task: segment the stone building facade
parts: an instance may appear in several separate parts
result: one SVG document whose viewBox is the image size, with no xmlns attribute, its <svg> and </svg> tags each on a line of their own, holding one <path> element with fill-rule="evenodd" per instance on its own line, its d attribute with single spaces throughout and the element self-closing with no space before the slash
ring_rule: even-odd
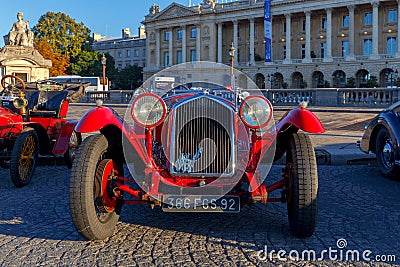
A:
<svg viewBox="0 0 400 267">
<path fill-rule="evenodd" d="M 115 66 L 119 71 L 126 67 L 135 65 L 141 67 L 145 67 L 146 63 L 146 36 L 145 31 L 143 27 L 140 27 L 138 35 L 131 36 L 129 28 L 122 29 L 122 36 L 118 38 L 113 38 L 103 37 L 99 34 L 93 34 L 94 41 L 93 46 L 94 50 L 100 53 L 108 53 L 114 58 L 115 62 Z"/>
<path fill-rule="evenodd" d="M 249 76 L 261 88 L 345 87 L 350 86 L 363 87 L 370 86 L 375 78 L 378 87 L 394 86 L 399 71 L 400 47 L 399 37 L 400 23 L 400 1 L 391 0 L 387 1 L 369 0 L 346 1 L 324 0 L 319 1 L 309 0 L 274 0 L 271 5 L 272 25 L 272 62 L 264 62 L 265 54 L 264 29 L 264 0 L 240 0 L 227 3 L 206 0 L 200 6 L 184 6 L 174 2 L 163 10 L 159 10 L 158 6 L 153 5 L 144 21 L 148 38 L 146 46 L 147 60 L 144 76 L 145 79 L 158 71 L 175 64 L 193 61 L 210 61 L 229 64 L 230 57 L 228 52 L 232 42 L 236 48 L 235 59 L 235 67 Z"/>
</svg>

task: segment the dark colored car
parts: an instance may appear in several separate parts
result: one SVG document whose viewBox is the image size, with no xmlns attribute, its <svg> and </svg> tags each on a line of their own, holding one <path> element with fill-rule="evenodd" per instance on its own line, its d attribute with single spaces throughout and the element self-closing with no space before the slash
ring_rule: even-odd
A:
<svg viewBox="0 0 400 267">
<path fill-rule="evenodd" d="M 360 143 L 360 149 L 366 153 L 372 152 L 376 155 L 378 167 L 381 174 L 385 177 L 400 180 L 400 101 L 394 104 L 378 115 L 367 125 L 364 134 Z"/>
<path fill-rule="evenodd" d="M 32 178 L 38 161 L 39 155 L 56 157 L 59 156 L 64 156 L 67 166 L 72 166 L 72 162 L 78 145 L 81 141 L 81 136 L 73 131 L 77 121 L 68 121 L 66 118 L 70 101 L 75 101 L 83 95 L 84 85 L 73 85 L 66 88 L 62 85 L 49 81 L 36 83 L 34 88 L 25 90 L 27 86 L 22 79 L 17 76 L 9 75 L 5 75 L 1 80 L 1 84 L 3 89 L 0 93 L 1 98 L 0 117 L 0 167 L 10 169 L 11 180 L 16 187 L 22 187 L 27 185 Z"/>
</svg>

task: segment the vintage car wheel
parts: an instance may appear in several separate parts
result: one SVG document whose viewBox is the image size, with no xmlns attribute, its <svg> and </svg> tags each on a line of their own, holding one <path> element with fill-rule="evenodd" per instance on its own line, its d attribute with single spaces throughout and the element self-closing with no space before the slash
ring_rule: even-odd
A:
<svg viewBox="0 0 400 267">
<path fill-rule="evenodd" d="M 315 153 L 309 136 L 301 133 L 297 133 L 292 135 L 289 141 L 286 157 L 287 182 L 288 200 L 287 204 L 288 210 L 288 216 L 290 228 L 294 236 L 299 237 L 308 237 L 312 235 L 314 231 L 316 223 L 317 212 L 318 178 L 317 167 Z"/>
<path fill-rule="evenodd" d="M 118 174 L 116 164 L 108 156 L 108 143 L 106 138 L 100 134 L 87 137 L 78 149 L 71 171 L 70 186 L 70 210 L 73 222 L 78 232 L 84 237 L 89 240 L 101 240 L 111 236 L 114 232 L 119 216 L 121 205 L 118 201 L 110 199 L 108 192 L 112 191 L 107 188 L 109 184 L 108 178 L 113 172 Z"/>
<path fill-rule="evenodd" d="M 378 167 L 381 174 L 385 177 L 391 178 L 393 179 L 400 180 L 400 167 L 395 165 L 395 155 L 394 151 L 397 146 L 396 140 L 392 138 L 389 132 L 386 128 L 381 128 L 377 134 L 376 143 L 376 151 L 375 149 L 377 159 Z"/>
<path fill-rule="evenodd" d="M 18 136 L 14 145 L 11 156 L 10 165 L 10 171 L 11 179 L 14 185 L 19 188 L 27 185 L 31 180 L 34 174 L 34 173 L 38 159 L 38 153 L 39 147 L 38 138 L 37 134 L 35 130 L 31 128 L 25 128 Z"/>
<path fill-rule="evenodd" d="M 82 141 L 82 139 L 81 134 L 74 131 L 73 131 L 70 137 L 70 138 L 67 151 L 66 152 L 64 155 L 64 159 L 66 164 L 68 168 L 72 168 L 73 161 L 76 155 L 77 150 Z"/>
</svg>

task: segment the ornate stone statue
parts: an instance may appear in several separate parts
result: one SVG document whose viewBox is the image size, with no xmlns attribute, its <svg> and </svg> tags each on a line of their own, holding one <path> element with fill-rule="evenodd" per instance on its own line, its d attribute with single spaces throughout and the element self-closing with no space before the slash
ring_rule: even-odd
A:
<svg viewBox="0 0 400 267">
<path fill-rule="evenodd" d="M 9 41 L 8 39 L 10 45 L 19 46 L 26 46 L 33 47 L 33 40 L 34 36 L 33 32 L 29 29 L 29 21 L 23 21 L 23 14 L 22 12 L 18 12 L 17 17 L 18 21 L 14 23 L 10 31 L 8 37 Z"/>
<path fill-rule="evenodd" d="M 153 15 L 160 12 L 159 10 L 159 6 L 155 4 L 152 4 L 152 5 L 149 10 L 150 14 L 154 14 Z"/>
</svg>

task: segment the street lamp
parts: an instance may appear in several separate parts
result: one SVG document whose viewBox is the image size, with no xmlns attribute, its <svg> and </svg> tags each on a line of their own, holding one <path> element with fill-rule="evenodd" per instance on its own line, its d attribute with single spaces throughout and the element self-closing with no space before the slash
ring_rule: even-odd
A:
<svg viewBox="0 0 400 267">
<path fill-rule="evenodd" d="M 229 54 L 231 58 L 231 66 L 230 70 L 231 82 L 231 89 L 233 90 L 234 96 L 235 110 L 237 110 L 237 95 L 235 83 L 234 70 L 234 62 L 235 52 L 236 50 L 234 46 L 234 45 L 233 41 L 229 50 Z"/>
<path fill-rule="evenodd" d="M 231 79 L 233 79 L 234 69 L 234 59 L 236 50 L 234 46 L 234 43 L 232 42 L 229 52 L 229 54 L 231 58 L 231 69 L 230 76 L 231 74 Z M 231 80 L 231 84 L 233 90 L 233 83 Z"/>
<path fill-rule="evenodd" d="M 103 87 L 103 91 L 105 91 L 106 77 L 106 62 L 107 60 L 105 55 L 103 52 L 101 60 L 102 68 Z"/>
</svg>

